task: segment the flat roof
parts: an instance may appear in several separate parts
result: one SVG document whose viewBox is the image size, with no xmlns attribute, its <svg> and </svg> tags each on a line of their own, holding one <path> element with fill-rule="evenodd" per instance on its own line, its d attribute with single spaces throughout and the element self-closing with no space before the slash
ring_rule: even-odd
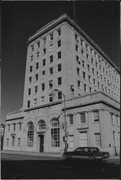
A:
<svg viewBox="0 0 121 180">
<path fill-rule="evenodd" d="M 33 41 L 37 38 L 41 36 L 50 30 L 54 27 L 62 23 L 62 22 L 66 22 L 77 30 L 81 36 L 82 35 L 97 51 L 113 66 L 119 73 L 120 73 L 119 69 L 105 53 L 90 37 L 72 20 L 67 14 L 64 14 L 58 18 L 53 20 L 41 28 L 36 32 L 35 33 L 35 34 L 30 37 L 29 38 L 27 42 L 27 44 L 31 43 Z"/>
</svg>

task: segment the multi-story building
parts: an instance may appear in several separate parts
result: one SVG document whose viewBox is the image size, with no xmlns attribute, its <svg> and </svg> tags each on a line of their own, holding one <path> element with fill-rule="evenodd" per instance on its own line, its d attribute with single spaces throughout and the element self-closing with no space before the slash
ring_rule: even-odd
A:
<svg viewBox="0 0 121 180">
<path fill-rule="evenodd" d="M 27 46 L 27 59 L 24 91 L 23 106 L 21 110 L 7 115 L 6 121 L 4 149 L 13 150 L 34 151 L 38 152 L 63 151 L 65 144 L 65 138 L 68 145 L 67 151 L 69 151 L 79 146 L 96 146 L 109 151 L 113 154 L 115 153 L 119 153 L 120 131 L 120 106 L 119 102 L 120 96 L 119 90 L 120 86 L 120 77 L 118 68 L 115 65 L 107 56 L 80 28 L 77 24 L 66 15 L 64 15 L 46 25 L 36 32 L 33 36 L 28 39 Z"/>
</svg>

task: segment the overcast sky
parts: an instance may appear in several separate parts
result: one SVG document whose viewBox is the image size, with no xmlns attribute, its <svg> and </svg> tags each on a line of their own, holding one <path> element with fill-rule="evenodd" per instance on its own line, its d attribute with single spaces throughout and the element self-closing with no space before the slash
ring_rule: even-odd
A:
<svg viewBox="0 0 121 180">
<path fill-rule="evenodd" d="M 120 63 L 119 55 L 120 57 L 120 7 L 119 2 L 84 2 L 76 1 L 74 10 L 74 2 L 68 1 L 34 1 L 23 1 L 19 2 L 11 1 L 3 1 L 2 4 L 2 95 L 2 120 L 6 119 L 5 118 L 5 114 L 9 112 L 19 110 L 22 106 L 23 96 L 25 71 L 26 57 L 27 48 L 26 43 L 29 37 L 34 34 L 37 30 L 47 23 L 63 14 L 63 13 L 67 13 L 72 19 L 76 18 L 75 19 L 80 28 L 86 32 L 90 38 L 92 38 L 100 47 L 111 59 L 118 67 Z"/>
</svg>

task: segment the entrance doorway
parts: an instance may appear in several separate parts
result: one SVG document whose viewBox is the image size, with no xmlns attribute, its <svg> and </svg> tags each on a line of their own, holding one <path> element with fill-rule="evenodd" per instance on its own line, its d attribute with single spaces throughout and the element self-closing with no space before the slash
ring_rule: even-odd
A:
<svg viewBox="0 0 121 180">
<path fill-rule="evenodd" d="M 42 152 L 44 152 L 44 135 L 39 135 L 40 141 L 39 151 Z"/>
</svg>

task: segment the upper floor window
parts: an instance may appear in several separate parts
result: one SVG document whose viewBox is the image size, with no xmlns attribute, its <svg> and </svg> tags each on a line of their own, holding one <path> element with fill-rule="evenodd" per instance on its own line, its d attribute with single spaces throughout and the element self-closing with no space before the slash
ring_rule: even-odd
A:
<svg viewBox="0 0 121 180">
<path fill-rule="evenodd" d="M 39 63 L 37 61 L 36 65 L 36 69 L 40 68 L 39 67 Z"/>
<path fill-rule="evenodd" d="M 42 59 L 44 60 L 41 62 L 43 62 L 43 66 L 47 65 L 46 64 L 46 59 Z"/>
<path fill-rule="evenodd" d="M 53 80 L 50 80 L 49 83 L 49 87 L 50 89 L 53 88 Z"/>
<path fill-rule="evenodd" d="M 58 64 L 58 72 L 61 71 L 61 64 Z"/>
<path fill-rule="evenodd" d="M 33 61 L 33 55 L 31 55 L 31 61 Z"/>
<path fill-rule="evenodd" d="M 53 74 L 53 67 L 50 67 L 50 74 Z"/>
<path fill-rule="evenodd" d="M 16 124 L 14 122 L 13 126 L 13 130 L 14 132 L 16 128 Z"/>
<path fill-rule="evenodd" d="M 86 84 L 84 84 L 84 90 L 86 93 Z"/>
<path fill-rule="evenodd" d="M 99 111 L 95 111 L 93 112 L 94 122 L 100 121 L 99 120 Z"/>
<path fill-rule="evenodd" d="M 42 76 L 46 75 L 45 74 L 45 70 L 42 71 Z"/>
<path fill-rule="evenodd" d="M 21 130 L 22 123 L 19 123 L 19 130 Z"/>
<path fill-rule="evenodd" d="M 61 40 L 58 40 L 57 43 L 58 43 L 58 47 L 62 46 L 61 45 Z"/>
<path fill-rule="evenodd" d="M 53 41 L 53 33 L 51 33 L 49 37 L 51 41 L 52 39 Z"/>
<path fill-rule="evenodd" d="M 46 53 L 46 48 L 44 48 L 43 51 L 43 55 L 47 54 Z"/>
<path fill-rule="evenodd" d="M 30 75 L 29 79 L 29 83 L 33 82 L 32 81 L 32 77 Z"/>
<path fill-rule="evenodd" d="M 62 83 L 62 77 L 58 77 L 58 85 L 61 85 Z"/>
<path fill-rule="evenodd" d="M 53 102 L 53 94 L 50 94 L 49 97 L 49 102 Z"/>
<path fill-rule="evenodd" d="M 79 79 L 78 81 L 78 87 L 82 86 L 81 85 L 81 81 Z"/>
<path fill-rule="evenodd" d="M 79 47 L 76 43 L 75 48 L 78 53 L 79 51 Z"/>
<path fill-rule="evenodd" d="M 83 61 L 82 59 L 82 65 L 84 68 L 85 63 L 84 59 Z"/>
<path fill-rule="evenodd" d="M 46 43 L 46 37 L 43 37 L 43 42 L 45 46 Z"/>
<path fill-rule="evenodd" d="M 42 83 L 42 91 L 46 90 L 45 89 L 45 83 Z"/>
<path fill-rule="evenodd" d="M 80 114 L 80 119 L 81 123 L 86 123 L 86 116 L 85 112 L 81 113 Z"/>
<path fill-rule="evenodd" d="M 37 41 L 37 45 L 39 49 L 40 46 L 40 41 Z"/>
<path fill-rule="evenodd" d="M 33 68 L 33 66 L 30 66 L 30 72 L 32 72 Z"/>
<path fill-rule="evenodd" d="M 29 109 L 30 105 L 30 101 L 27 101 L 27 106 Z"/>
<path fill-rule="evenodd" d="M 51 55 L 50 58 L 50 63 L 54 62 L 53 61 L 53 55 Z"/>
<path fill-rule="evenodd" d="M 37 53 L 37 58 L 39 58 L 39 50 Z"/>
<path fill-rule="evenodd" d="M 37 98 L 35 98 L 34 101 L 34 106 L 38 105 L 37 104 Z"/>
<path fill-rule="evenodd" d="M 72 125 L 73 123 L 73 114 L 70 114 L 69 117 L 69 124 Z"/>
<path fill-rule="evenodd" d="M 84 71 L 83 73 L 83 77 L 85 80 L 85 75 L 86 75 Z"/>
<path fill-rule="evenodd" d="M 38 90 L 38 86 L 35 86 L 35 92 L 36 94 Z"/>
<path fill-rule="evenodd" d="M 62 35 L 61 34 L 61 30 L 60 27 L 57 31 L 58 36 Z"/>
<path fill-rule="evenodd" d="M 58 99 L 62 99 L 62 92 L 60 90 L 58 93 Z"/>
<path fill-rule="evenodd" d="M 77 75 L 80 75 L 80 70 L 77 66 Z"/>
<path fill-rule="evenodd" d="M 35 80 L 38 81 L 38 74 L 35 74 Z"/>
<path fill-rule="evenodd" d="M 61 57 L 61 51 L 59 51 L 58 54 L 58 59 L 62 58 Z"/>
<path fill-rule="evenodd" d="M 31 45 L 31 48 L 33 52 L 34 50 L 34 45 Z"/>
<path fill-rule="evenodd" d="M 8 131 L 10 131 L 10 124 L 8 124 Z"/>
<path fill-rule="evenodd" d="M 31 88 L 29 88 L 28 91 L 28 95 L 32 94 L 31 93 Z"/>
</svg>

